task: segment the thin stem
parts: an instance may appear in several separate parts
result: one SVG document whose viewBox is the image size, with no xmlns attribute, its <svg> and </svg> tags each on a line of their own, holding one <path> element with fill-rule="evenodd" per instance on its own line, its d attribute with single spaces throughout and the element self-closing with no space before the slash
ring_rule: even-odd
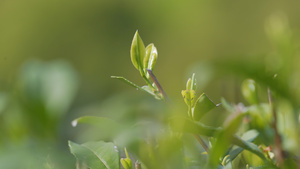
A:
<svg viewBox="0 0 300 169">
<path fill-rule="evenodd" d="M 268 87 L 268 93 L 269 103 L 272 110 L 272 113 L 274 118 L 272 126 L 274 130 L 275 134 L 275 138 L 274 139 L 275 143 L 274 154 L 275 152 L 275 157 L 278 163 L 278 166 L 281 168 L 283 168 L 282 163 L 283 165 L 284 157 L 284 153 L 282 147 L 282 141 L 278 131 L 277 124 L 277 114 L 273 104 L 271 93 L 270 89 Z"/>
<path fill-rule="evenodd" d="M 144 71 L 140 70 L 140 73 L 142 77 L 146 82 L 149 87 L 153 88 L 152 84 L 151 83 L 147 77 L 146 76 Z"/>
<path fill-rule="evenodd" d="M 201 137 L 195 134 L 193 134 L 194 136 L 197 140 L 202 146 L 207 153 L 209 153 L 209 148 L 208 147 Z"/>
<path fill-rule="evenodd" d="M 159 91 L 167 102 L 170 102 L 167 95 L 160 84 L 155 76 L 150 69 L 146 69 L 150 76 L 152 80 L 155 84 L 157 87 Z"/>
</svg>

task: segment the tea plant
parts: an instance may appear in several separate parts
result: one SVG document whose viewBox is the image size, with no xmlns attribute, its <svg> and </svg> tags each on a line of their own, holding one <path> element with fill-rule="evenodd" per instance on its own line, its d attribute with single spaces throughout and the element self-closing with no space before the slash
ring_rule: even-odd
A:
<svg viewBox="0 0 300 169">
<path fill-rule="evenodd" d="M 73 126 L 80 124 L 88 124 L 102 130 L 108 130 L 111 134 L 109 138 L 111 142 L 99 141 L 95 141 L 79 144 L 69 141 L 69 145 L 71 152 L 77 159 L 77 168 L 107 169 L 117 169 L 122 167 L 126 169 L 155 169 L 212 168 L 236 169 L 241 168 L 296 168 L 299 163 L 299 160 L 297 155 L 298 151 L 291 151 L 283 146 L 283 138 L 280 127 L 287 127 L 289 124 L 278 125 L 278 108 L 275 100 L 269 87 L 264 87 L 268 92 L 268 103 L 263 103 L 259 102 L 256 82 L 251 79 L 246 79 L 242 84 L 242 94 L 249 105 L 248 107 L 241 103 L 235 104 L 228 103 L 223 97 L 220 104 L 216 104 L 204 93 L 197 95 L 197 83 L 194 73 L 187 81 L 186 85 L 186 89 L 181 91 L 182 96 L 187 108 L 185 114 L 168 113 L 161 119 L 157 119 L 157 124 L 161 125 L 158 134 L 150 134 L 148 129 L 155 126 L 147 125 L 142 127 L 142 134 L 139 132 L 141 128 L 138 121 L 134 124 L 129 125 L 125 123 L 104 117 L 83 116 L 73 121 Z M 172 107 L 176 107 L 170 100 L 152 71 L 157 60 L 158 54 L 156 48 L 152 43 L 145 47 L 143 42 L 137 31 L 134 36 L 131 46 L 131 61 L 134 66 L 139 72 L 146 84 L 145 86 L 139 86 L 125 78 L 120 76 L 112 76 L 112 78 L 121 80 L 139 90 L 149 93 L 157 99 L 165 102 L 172 112 Z M 229 113 L 228 117 L 224 120 L 223 125 L 216 127 L 206 125 L 200 121 L 206 114 L 217 107 Z M 130 139 L 129 143 L 121 144 L 120 135 L 125 135 Z M 298 132 L 289 134 L 295 139 L 290 141 L 298 143 Z M 298 120 L 295 120 L 296 126 L 298 126 Z M 101 135 L 101 132 L 95 134 Z M 125 157 L 122 150 L 124 149 Z"/>
</svg>

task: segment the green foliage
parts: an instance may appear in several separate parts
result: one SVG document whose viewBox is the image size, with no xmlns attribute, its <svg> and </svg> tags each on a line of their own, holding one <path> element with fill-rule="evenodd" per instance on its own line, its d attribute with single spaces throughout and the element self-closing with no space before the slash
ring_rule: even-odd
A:
<svg viewBox="0 0 300 169">
<path fill-rule="evenodd" d="M 177 113 L 176 106 L 171 103 L 152 71 L 157 59 L 157 48 L 152 44 L 145 47 L 141 38 L 136 31 L 131 46 L 131 60 L 134 66 L 148 85 L 141 87 L 121 76 L 112 76 L 112 78 L 118 79 L 142 91 L 149 93 L 157 99 L 166 101 L 169 107 L 162 116 L 150 115 L 149 119 L 138 120 L 126 125 L 123 120 L 117 121 L 104 117 L 97 117 L 87 116 L 79 118 L 73 121 L 74 127 L 78 123 L 91 125 L 101 130 L 102 136 L 106 134 L 110 137 L 103 138 L 114 142 L 119 147 L 125 147 L 125 158 L 120 159 L 112 143 L 98 142 L 90 142 L 79 145 L 69 141 L 70 149 L 81 165 L 83 164 L 90 168 L 108 168 L 106 164 L 119 168 L 119 160 L 124 169 L 133 169 L 133 159 L 137 159 L 143 163 L 135 162 L 135 169 L 148 168 L 164 169 L 169 168 L 187 169 L 200 168 L 210 169 L 215 168 L 230 169 L 249 168 L 287 168 L 296 166 L 297 161 L 290 157 L 299 155 L 299 151 L 295 151 L 290 147 L 297 148 L 298 138 L 297 128 L 298 120 L 293 120 L 293 101 L 280 104 L 281 98 L 288 98 L 289 94 L 279 88 L 282 84 L 266 74 L 254 75 L 252 70 L 247 65 L 215 63 L 223 69 L 237 71 L 252 78 L 244 80 L 241 85 L 242 95 L 249 104 L 248 107 L 241 103 L 233 104 L 222 98 L 220 104 L 216 104 L 203 92 L 198 98 L 195 74 L 187 80 L 186 89 L 181 92 L 183 100 L 187 107 L 187 113 Z M 227 113 L 221 124 L 207 125 L 204 119 L 220 105 L 224 108 L 217 110 Z M 255 80 L 263 83 L 261 87 L 267 90 L 268 103 L 260 102 L 258 88 L 259 84 Z M 282 106 L 290 107 L 290 111 L 286 114 L 282 113 Z M 279 96 L 274 103 L 271 87 Z M 291 121 L 289 125 L 281 118 L 283 116 Z M 129 157 L 127 149 L 131 152 L 133 158 Z M 293 129 L 286 127 L 293 125 Z M 109 134 L 105 131 L 109 127 Z M 287 142 L 292 143 L 289 148 Z M 101 159 L 105 157 L 105 162 Z M 289 157 L 284 154 L 289 154 Z"/>
<path fill-rule="evenodd" d="M 155 98 L 160 99 L 168 99 L 165 96 L 164 92 L 161 87 L 156 78 L 152 73 L 152 71 L 156 62 L 158 55 L 156 47 L 152 43 L 150 44 L 145 48 L 144 44 L 141 38 L 138 33 L 138 31 L 137 30 L 132 41 L 130 55 L 131 53 L 131 59 L 132 63 L 137 70 L 139 70 L 140 73 L 142 77 L 145 81 L 147 85 L 142 87 L 140 87 L 132 82 L 123 77 L 119 76 L 111 76 L 111 78 L 119 79 L 138 89 L 146 92 L 150 94 L 155 96 Z M 152 83 L 150 82 L 153 81 Z"/>
</svg>

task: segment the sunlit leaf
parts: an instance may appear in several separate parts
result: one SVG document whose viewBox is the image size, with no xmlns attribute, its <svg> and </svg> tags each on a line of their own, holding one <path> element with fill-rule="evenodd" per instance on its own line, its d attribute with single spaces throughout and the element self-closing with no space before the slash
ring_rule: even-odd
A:
<svg viewBox="0 0 300 169">
<path fill-rule="evenodd" d="M 153 43 L 149 44 L 146 48 L 146 53 L 145 57 L 143 61 L 144 66 L 142 67 L 145 69 L 153 70 L 154 67 L 158 56 L 157 50 Z M 147 70 L 144 70 L 145 74 L 146 74 L 147 78 L 149 78 L 149 74 L 148 74 Z"/>
<path fill-rule="evenodd" d="M 187 105 L 187 106 L 192 107 L 193 107 L 194 104 L 196 99 L 196 94 L 194 90 L 182 90 L 182 92 L 181 92 L 185 102 Z"/>
<path fill-rule="evenodd" d="M 146 53 L 145 52 L 145 47 L 143 42 L 141 38 L 138 33 L 138 31 L 137 30 L 132 41 L 131 48 L 131 60 L 136 69 L 140 70 L 138 71 L 143 71 L 143 63 L 142 63 Z"/>
<path fill-rule="evenodd" d="M 186 85 L 186 90 L 196 90 L 196 84 L 195 73 L 193 73 L 192 78 L 189 78 Z"/>
</svg>

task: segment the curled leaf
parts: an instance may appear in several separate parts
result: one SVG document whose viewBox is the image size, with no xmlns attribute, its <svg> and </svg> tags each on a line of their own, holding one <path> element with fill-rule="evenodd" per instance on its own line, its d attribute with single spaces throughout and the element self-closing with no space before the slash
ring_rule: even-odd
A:
<svg viewBox="0 0 300 169">
<path fill-rule="evenodd" d="M 157 55 L 158 56 L 156 47 L 152 43 L 150 44 L 146 47 L 146 52 L 145 56 L 143 60 L 143 68 L 146 69 L 153 70 L 154 67 L 157 59 Z M 144 71 L 146 75 L 148 79 L 150 75 L 148 74 L 147 70 L 144 70 Z"/>
<path fill-rule="evenodd" d="M 195 73 L 193 73 L 192 78 L 189 78 L 186 85 L 186 90 L 196 90 L 196 84 Z"/>
</svg>

